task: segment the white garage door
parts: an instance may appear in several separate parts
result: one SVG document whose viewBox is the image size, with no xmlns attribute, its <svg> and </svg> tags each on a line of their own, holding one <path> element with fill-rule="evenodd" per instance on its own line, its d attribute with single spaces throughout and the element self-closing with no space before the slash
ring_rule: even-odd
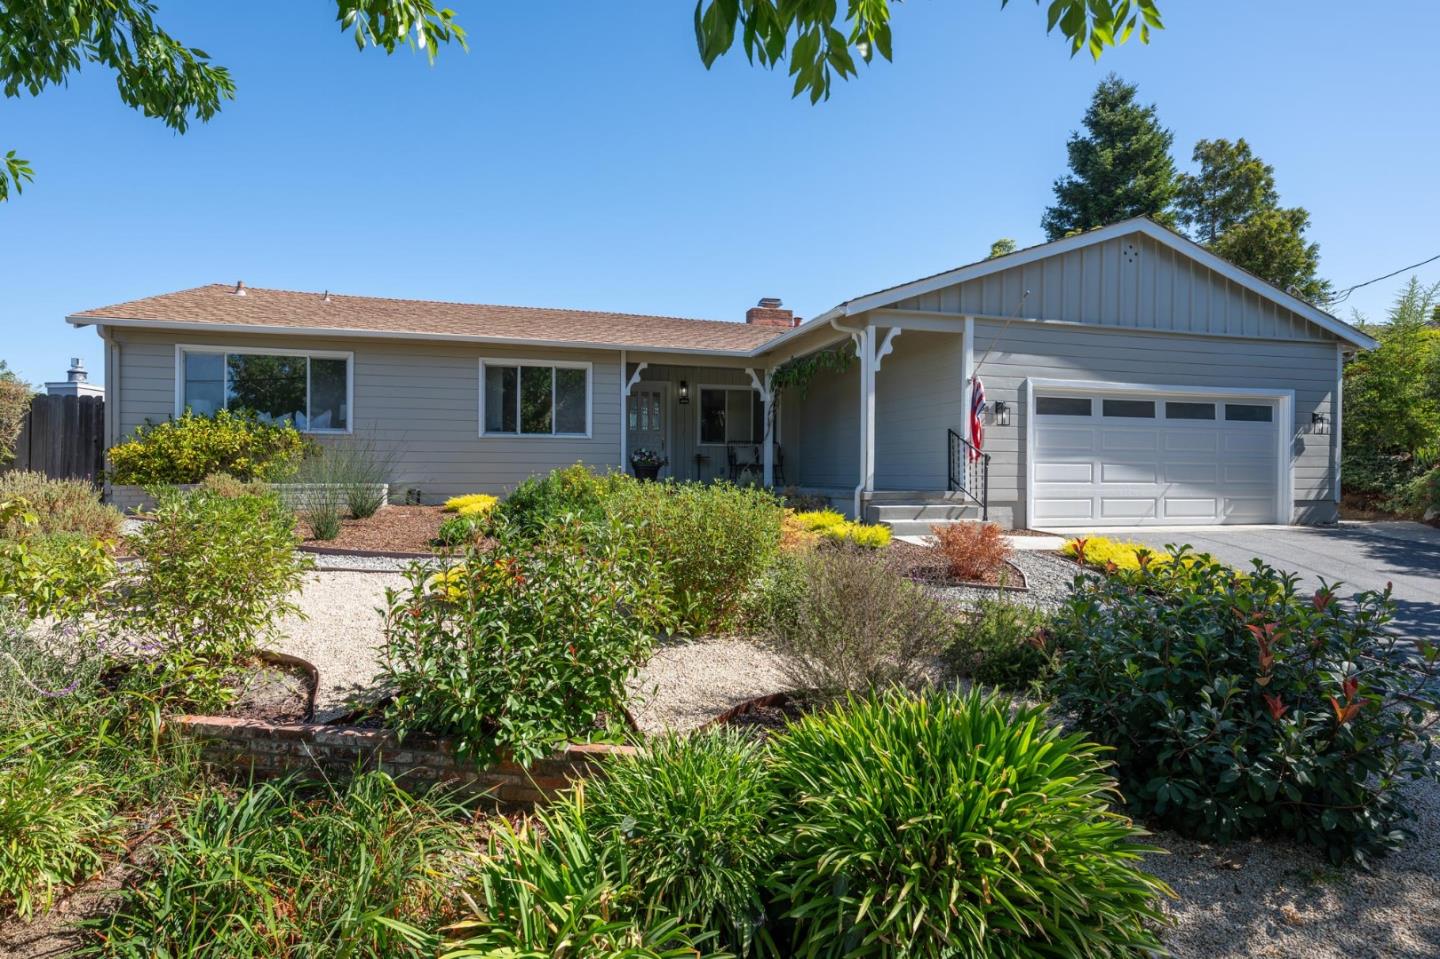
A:
<svg viewBox="0 0 1440 959">
<path fill-rule="evenodd" d="M 1033 526 L 1048 527 L 1276 523 L 1280 482 L 1277 435 L 1279 413 L 1278 400 L 1216 396 L 1038 390 L 1034 398 Z"/>
</svg>

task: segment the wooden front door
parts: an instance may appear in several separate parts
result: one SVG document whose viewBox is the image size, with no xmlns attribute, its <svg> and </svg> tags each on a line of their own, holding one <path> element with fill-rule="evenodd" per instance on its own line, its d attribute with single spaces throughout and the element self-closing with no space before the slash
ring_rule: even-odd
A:
<svg viewBox="0 0 1440 959">
<path fill-rule="evenodd" d="M 642 448 L 658 451 L 665 459 L 672 459 L 669 426 L 669 384 L 639 382 L 632 388 L 627 405 L 627 449 L 632 452 Z M 674 475 L 675 464 L 671 462 L 659 472 L 662 477 Z"/>
</svg>

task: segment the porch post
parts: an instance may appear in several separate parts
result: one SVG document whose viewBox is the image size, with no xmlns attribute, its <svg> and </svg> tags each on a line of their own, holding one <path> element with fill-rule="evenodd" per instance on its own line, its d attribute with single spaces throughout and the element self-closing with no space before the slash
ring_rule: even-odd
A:
<svg viewBox="0 0 1440 959">
<path fill-rule="evenodd" d="M 973 394 L 974 360 L 974 316 L 965 315 L 962 348 L 962 419 L 960 435 L 968 443 L 973 443 L 970 414 Z M 968 469 L 960 471 L 959 481 L 962 489 L 967 485 Z M 947 463 L 947 476 L 954 464 Z M 968 451 L 962 451 L 962 455 L 968 457 Z"/>
<path fill-rule="evenodd" d="M 772 371 L 767 369 L 764 373 L 764 388 L 762 392 L 764 425 L 762 460 L 763 483 L 766 488 L 774 488 L 774 445 L 776 440 L 775 431 L 773 388 L 771 384 Z"/>
<path fill-rule="evenodd" d="M 864 413 L 865 423 L 864 484 L 866 493 L 873 492 L 875 477 L 875 374 L 879 359 L 875 345 L 875 329 L 867 323 L 866 334 L 866 343 L 869 362 L 864 366 Z"/>
<path fill-rule="evenodd" d="M 627 469 L 628 445 L 628 397 L 629 389 L 627 353 L 623 348 L 620 352 L 619 379 L 620 390 L 619 403 L 619 410 L 620 434 L 619 443 L 620 459 L 619 468 L 623 474 Z"/>
</svg>

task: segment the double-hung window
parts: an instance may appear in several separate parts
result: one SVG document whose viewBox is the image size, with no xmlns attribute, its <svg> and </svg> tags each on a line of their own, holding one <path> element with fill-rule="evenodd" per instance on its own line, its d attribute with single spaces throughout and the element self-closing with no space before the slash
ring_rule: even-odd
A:
<svg viewBox="0 0 1440 959">
<path fill-rule="evenodd" d="M 481 409 L 481 436 L 586 436 L 590 435 L 591 365 L 587 363 L 572 363 L 489 359 L 481 361 L 480 405 Z"/>
<path fill-rule="evenodd" d="M 298 429 L 310 432 L 348 433 L 351 428 L 351 411 L 353 355 L 349 353 L 220 348 L 180 346 L 177 359 L 177 416 L 187 408 L 200 415 L 211 415 L 222 409 L 248 411 L 269 422 L 289 421 Z"/>
<path fill-rule="evenodd" d="M 755 390 L 747 386 L 720 387 L 702 386 L 699 390 L 699 432 L 701 444 L 714 445 L 760 443 L 764 437 L 764 404 Z"/>
</svg>

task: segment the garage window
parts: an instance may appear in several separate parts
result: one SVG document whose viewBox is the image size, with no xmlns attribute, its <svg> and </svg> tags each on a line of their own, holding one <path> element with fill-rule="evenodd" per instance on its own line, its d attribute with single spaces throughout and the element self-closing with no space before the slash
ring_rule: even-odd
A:
<svg viewBox="0 0 1440 959">
<path fill-rule="evenodd" d="M 1144 400 L 1104 399 L 1103 404 L 1103 415 L 1107 417 L 1130 418 L 1155 418 L 1155 401 Z"/>
<path fill-rule="evenodd" d="M 1226 421 L 1249 422 L 1271 422 L 1273 417 L 1273 407 L 1269 405 L 1255 404 L 1244 404 L 1226 403 Z"/>
<path fill-rule="evenodd" d="M 1165 409 L 1166 419 L 1203 420 L 1215 420 L 1216 416 L 1215 403 L 1201 402 L 1167 401 Z"/>
<path fill-rule="evenodd" d="M 1092 401 L 1087 398 L 1059 397 L 1037 397 L 1036 402 L 1036 415 L 1087 416 L 1092 415 Z"/>
</svg>

